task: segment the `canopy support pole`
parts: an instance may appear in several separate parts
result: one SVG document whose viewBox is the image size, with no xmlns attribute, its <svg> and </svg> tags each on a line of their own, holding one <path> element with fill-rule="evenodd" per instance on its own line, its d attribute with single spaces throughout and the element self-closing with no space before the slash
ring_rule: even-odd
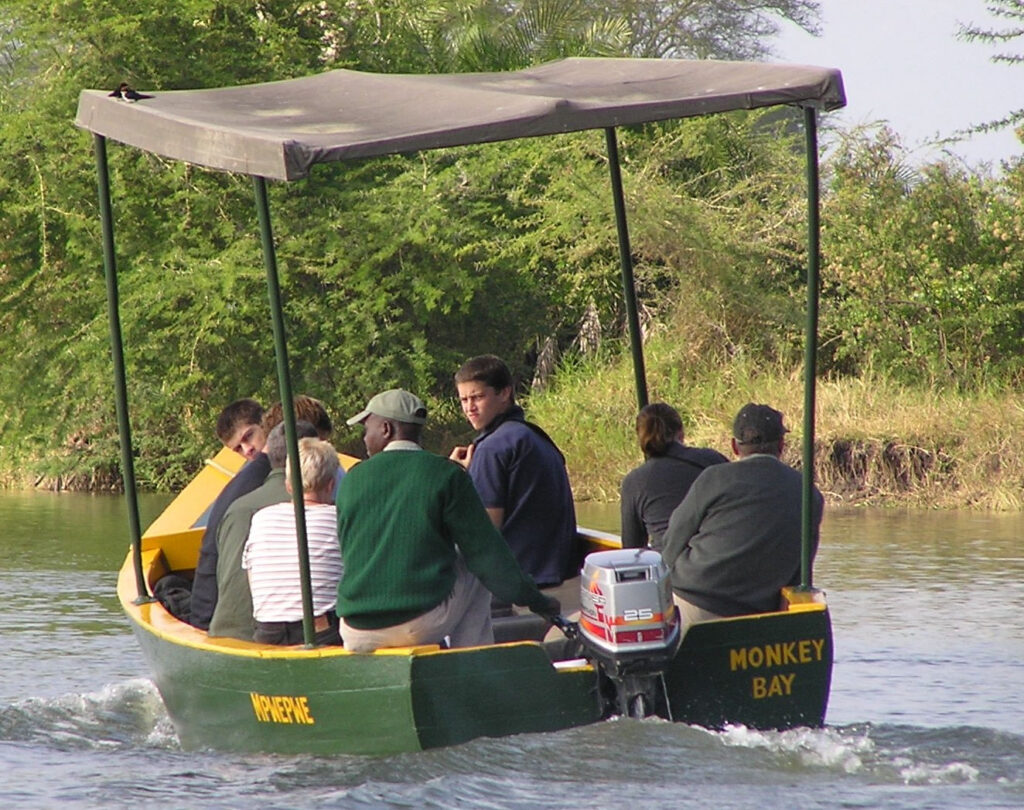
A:
<svg viewBox="0 0 1024 810">
<path fill-rule="evenodd" d="M 295 517 L 303 610 L 303 636 L 306 647 L 313 647 L 315 639 L 310 567 L 301 471 L 298 453 L 297 433 L 286 343 L 282 303 L 265 178 L 253 175 L 253 182 L 260 228 L 272 323 L 278 381 L 290 468 L 290 480 Z"/>
<path fill-rule="evenodd" d="M 648 396 L 643 349 L 643 341 L 640 326 L 631 251 L 625 207 L 618 148 L 615 127 L 609 127 L 605 130 L 619 248 L 623 291 L 630 339 L 638 406 L 640 410 L 648 404 Z"/>
<path fill-rule="evenodd" d="M 820 231 L 818 150 L 816 109 L 806 106 L 803 111 L 806 146 L 807 207 L 808 213 L 807 236 L 807 292 L 804 377 L 802 526 L 801 531 L 801 589 L 812 590 L 812 551 L 815 443 L 816 366 L 819 299 Z"/>
<path fill-rule="evenodd" d="M 149 593 L 142 564 L 141 545 L 141 531 L 133 457 L 133 446 L 130 427 L 122 332 L 119 313 L 119 301 L 107 156 L 105 136 L 93 134 L 97 171 L 98 193 L 101 220 L 103 253 L 115 394 L 124 487 L 128 516 L 137 592 L 136 605 L 154 601 Z"/>
</svg>

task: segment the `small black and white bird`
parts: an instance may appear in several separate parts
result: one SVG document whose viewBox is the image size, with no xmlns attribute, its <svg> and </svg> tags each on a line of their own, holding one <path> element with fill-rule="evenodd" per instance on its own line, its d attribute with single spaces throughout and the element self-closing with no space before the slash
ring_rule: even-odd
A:
<svg viewBox="0 0 1024 810">
<path fill-rule="evenodd" d="M 149 99 L 154 96 L 140 93 L 132 88 L 127 83 L 123 82 L 108 96 L 123 99 L 132 102 L 144 99 Z"/>
</svg>

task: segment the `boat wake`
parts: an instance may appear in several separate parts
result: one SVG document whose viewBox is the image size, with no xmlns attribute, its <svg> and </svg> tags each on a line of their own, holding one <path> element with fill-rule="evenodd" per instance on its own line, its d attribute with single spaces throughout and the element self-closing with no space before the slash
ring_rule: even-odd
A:
<svg viewBox="0 0 1024 810">
<path fill-rule="evenodd" d="M 916 726 L 858 724 L 820 729 L 801 728 L 778 732 L 754 730 L 739 726 L 716 732 L 709 732 L 730 748 L 760 749 L 779 759 L 780 767 L 794 769 L 819 768 L 835 770 L 891 784 L 918 785 L 967 784 L 979 782 L 1023 782 L 1024 776 L 1012 761 L 1017 761 L 1024 740 L 1021 736 L 985 728 L 959 726 L 933 729 Z"/>
<path fill-rule="evenodd" d="M 109 685 L 97 692 L 81 694 L 75 693 L 48 699 L 27 698 L 0 708 L 0 741 L 43 743 L 60 750 L 114 749 L 142 744 L 158 748 L 178 749 L 178 739 L 155 686 L 149 679 L 134 679 Z"/>
</svg>

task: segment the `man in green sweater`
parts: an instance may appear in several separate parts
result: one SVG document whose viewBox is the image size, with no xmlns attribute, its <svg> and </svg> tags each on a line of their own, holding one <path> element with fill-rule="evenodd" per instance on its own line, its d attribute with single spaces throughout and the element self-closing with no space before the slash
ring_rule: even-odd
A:
<svg viewBox="0 0 1024 810">
<path fill-rule="evenodd" d="M 337 495 L 338 531 L 345 572 L 338 588 L 338 610 L 345 647 L 352 652 L 371 652 L 377 648 L 446 643 L 454 648 L 494 643 L 490 614 L 491 593 L 504 601 L 522 605 L 547 618 L 558 613 L 558 602 L 542 594 L 517 564 L 505 540 L 489 518 L 470 478 L 460 465 L 420 448 L 420 438 L 428 414 L 421 400 L 405 390 L 391 389 L 373 397 L 364 410 L 347 421 L 349 425 L 362 424 L 369 458 L 351 469 Z"/>
</svg>

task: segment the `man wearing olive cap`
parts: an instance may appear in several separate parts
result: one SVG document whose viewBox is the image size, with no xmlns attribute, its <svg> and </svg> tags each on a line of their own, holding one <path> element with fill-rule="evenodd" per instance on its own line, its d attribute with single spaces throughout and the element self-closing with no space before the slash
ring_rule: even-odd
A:
<svg viewBox="0 0 1024 810">
<path fill-rule="evenodd" d="M 671 571 L 674 600 L 679 607 L 684 627 L 697 621 L 778 610 L 781 587 L 800 583 L 802 503 L 802 474 L 781 461 L 786 430 L 781 413 L 767 405 L 750 403 L 741 409 L 734 420 L 732 446 L 737 462 L 710 466 L 700 474 L 670 519 L 661 555 Z M 821 494 L 815 487 L 812 512 L 812 558 L 816 551 L 823 504 Z"/>
<path fill-rule="evenodd" d="M 351 468 L 337 495 L 338 531 L 345 572 L 339 585 L 337 606 L 345 648 L 353 652 L 371 652 L 377 648 L 442 643 L 455 647 L 484 645 L 494 642 L 490 616 L 491 593 L 504 601 L 522 605 L 548 618 L 558 612 L 558 602 L 542 594 L 516 562 L 509 547 L 488 516 L 468 474 L 458 464 L 422 449 L 419 441 L 428 414 L 422 402 L 408 391 L 394 389 L 377 394 L 348 424 L 362 424 L 368 459 Z"/>
</svg>

